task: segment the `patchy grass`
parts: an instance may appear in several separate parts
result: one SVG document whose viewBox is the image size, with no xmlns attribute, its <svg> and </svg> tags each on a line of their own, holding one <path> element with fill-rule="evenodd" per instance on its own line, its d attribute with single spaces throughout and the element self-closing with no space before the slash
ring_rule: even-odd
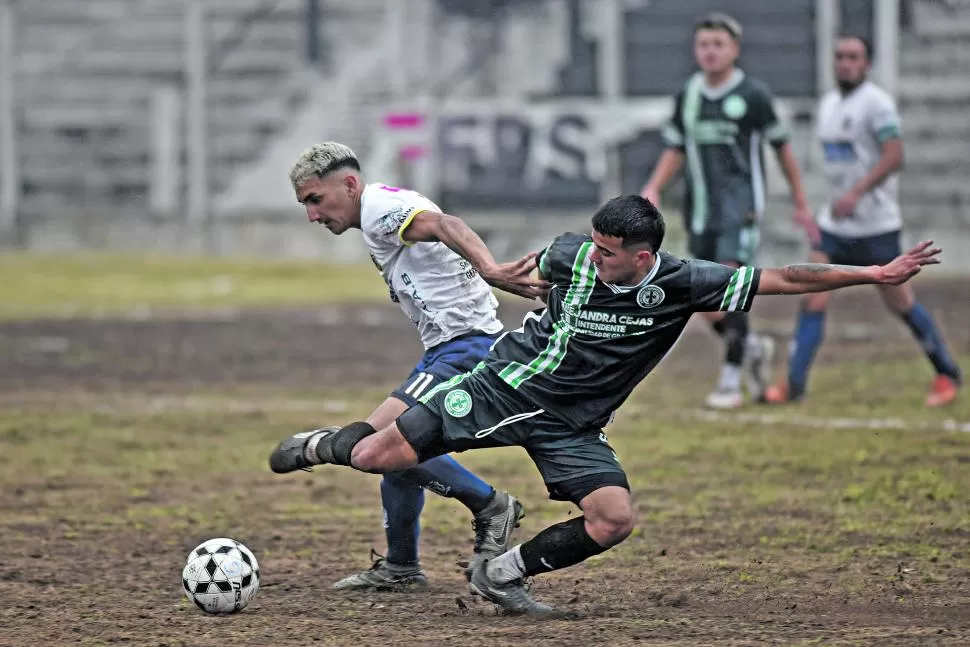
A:
<svg viewBox="0 0 970 647">
<path fill-rule="evenodd" d="M 383 550 L 378 477 L 332 467 L 282 477 L 269 473 L 265 457 L 279 439 L 296 430 L 363 418 L 410 368 L 415 357 L 400 346 L 410 328 L 393 324 L 326 326 L 278 315 L 278 319 L 218 323 L 113 325 L 79 319 L 48 325 L 11 323 L 0 326 L 0 350 L 9 353 L 0 401 L 0 645 L 36 644 L 241 645 L 586 645 L 590 644 L 739 645 L 970 644 L 970 577 L 970 434 L 954 430 L 970 421 L 967 398 L 947 410 L 927 411 L 921 405 L 931 371 L 906 337 L 856 342 L 835 337 L 821 352 L 808 400 L 796 406 L 709 415 L 697 408 L 712 380 L 709 345 L 693 332 L 631 398 L 607 432 L 630 477 L 639 525 L 627 542 L 575 568 L 535 579 L 536 597 L 582 614 L 581 623 L 495 617 L 492 607 L 470 598 L 456 562 L 471 551 L 470 516 L 458 502 L 429 496 L 423 518 L 422 558 L 432 586 L 420 595 L 336 594 L 330 582 L 369 565 L 369 547 Z M 147 261 L 142 271 L 129 259 L 60 258 L 46 274 L 41 259 L 15 256 L 0 260 L 1 278 L 13 288 L 0 317 L 65 314 L 64 303 L 88 313 L 308 305 L 352 289 L 354 299 L 384 298 L 382 283 L 370 268 L 323 271 L 315 264 L 268 264 L 217 260 Z M 248 611 L 228 618 L 206 617 L 182 600 L 178 575 L 187 551 L 205 538 L 228 535 L 245 542 L 259 557 L 264 587 Z M 525 452 L 512 448 L 465 453 L 460 460 L 497 486 L 514 492 L 528 507 L 518 538 L 579 513 L 572 505 L 551 501 Z M 190 298 L 187 283 L 221 281 L 231 275 L 229 292 Z M 965 366 L 970 364 L 965 329 L 954 345 Z M 952 329 L 967 318 L 949 311 Z"/>
<path fill-rule="evenodd" d="M 282 261 L 194 256 L 75 254 L 50 255 L 32 254 L 6 254 L 0 257 L 0 284 L 4 285 L 4 297 L 0 306 L 0 318 L 7 319 L 52 316 L 108 315 L 171 310 L 210 310 L 215 308 L 303 306 L 336 303 L 375 301 L 386 297 L 386 287 L 372 265 L 327 264 L 309 261 Z"/>
<path fill-rule="evenodd" d="M 220 625 L 220 637 L 241 644 L 255 644 L 293 610 L 324 607 L 327 631 L 360 631 L 351 618 L 375 604 L 392 616 L 376 625 L 430 629 L 429 620 L 405 619 L 410 609 L 439 610 L 463 590 L 454 559 L 469 550 L 468 514 L 455 501 L 429 497 L 424 518 L 424 559 L 437 588 L 412 602 L 396 596 L 352 600 L 327 592 L 327 582 L 362 566 L 369 546 L 382 547 L 376 477 L 333 467 L 279 478 L 267 472 L 267 451 L 286 433 L 332 420 L 333 402 L 340 402 L 340 420 L 363 418 L 376 401 L 377 390 L 329 390 L 324 398 L 278 392 L 257 401 L 240 401 L 238 394 L 165 395 L 162 406 L 140 408 L 153 396 L 129 394 L 124 403 L 87 394 L 53 407 L 27 399 L 0 412 L 0 488 L 5 492 L 0 527 L 11 560 L 0 588 L 29 599 L 29 589 L 43 581 L 55 600 L 68 600 L 80 590 L 99 592 L 97 605 L 66 612 L 87 639 L 123 594 L 150 614 L 166 608 L 169 620 L 150 631 L 160 642 L 211 621 L 178 601 L 177 573 L 182 554 L 206 536 L 228 535 L 246 541 L 262 560 L 267 586 L 244 621 Z M 916 434 L 905 430 L 811 429 L 797 425 L 689 424 L 663 412 L 661 395 L 642 390 L 609 434 L 632 480 L 640 527 L 626 543 L 579 568 L 539 580 L 535 595 L 559 604 L 582 599 L 592 628 L 612 610 L 631 620 L 611 620 L 621 640 L 637 635 L 778 640 L 791 644 L 842 644 L 830 638 L 814 643 L 811 630 L 783 624 L 766 631 L 758 609 L 776 609 L 790 619 L 837 612 L 848 625 L 889 622 L 868 617 L 893 608 L 914 623 L 970 601 L 962 583 L 970 573 L 970 502 L 964 493 L 970 490 L 970 434 Z M 523 498 L 529 511 L 519 535 L 524 537 L 577 512 L 566 504 L 548 501 L 534 468 L 520 449 L 499 449 L 464 454 L 462 462 Z M 103 559 L 129 561 L 150 553 L 156 557 L 139 565 L 141 575 L 165 583 L 133 596 L 112 589 L 112 572 L 90 568 Z M 20 604 L 1 612 L 9 626 L 23 627 L 31 610 Z M 112 616 L 113 638 L 142 630 L 137 624 Z M 607 583 L 621 581 L 633 571 L 642 575 L 612 593 Z M 517 620 L 523 643 L 542 639 Z M 732 616 L 730 632 L 712 618 Z M 456 634 L 451 640 L 465 645 L 478 638 Z M 632 621 L 643 612 L 655 619 L 645 624 Z M 377 644 L 375 634 L 357 636 L 365 644 Z M 465 621 L 453 613 L 448 622 L 457 628 Z M 486 621 L 477 632 L 498 630 Z"/>
</svg>

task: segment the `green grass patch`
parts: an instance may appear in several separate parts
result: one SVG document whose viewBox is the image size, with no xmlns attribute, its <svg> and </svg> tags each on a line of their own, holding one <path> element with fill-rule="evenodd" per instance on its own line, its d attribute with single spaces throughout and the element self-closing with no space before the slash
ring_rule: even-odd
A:
<svg viewBox="0 0 970 647">
<path fill-rule="evenodd" d="M 188 256 L 90 254 L 81 253 L 49 255 L 17 253 L 0 256 L 0 282 L 4 287 L 0 318 L 7 319 L 54 316 L 119 314 L 145 310 L 204 310 L 239 307 L 295 307 L 335 303 L 379 301 L 386 298 L 386 287 L 373 266 L 356 264 L 328 264 L 311 261 L 288 261 Z"/>
</svg>

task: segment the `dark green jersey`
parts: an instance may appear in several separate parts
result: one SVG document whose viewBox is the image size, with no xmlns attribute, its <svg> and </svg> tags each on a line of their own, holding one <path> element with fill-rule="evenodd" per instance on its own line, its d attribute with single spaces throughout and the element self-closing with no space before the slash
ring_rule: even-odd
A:
<svg viewBox="0 0 970 647">
<path fill-rule="evenodd" d="M 686 261 L 662 252 L 650 274 L 637 286 L 618 286 L 600 281 L 590 257 L 594 245 L 588 235 L 566 234 L 556 239 L 539 257 L 539 268 L 552 284 L 546 310 L 527 313 L 523 326 L 500 337 L 485 361 L 485 367 L 528 400 L 575 428 L 601 427 L 638 384 L 672 348 L 694 311 L 748 311 L 760 280 L 760 270 L 748 266 L 737 269 L 705 261 Z"/>
<path fill-rule="evenodd" d="M 687 191 L 685 213 L 689 230 L 695 234 L 731 230 L 756 221 L 764 210 L 764 182 L 762 140 L 766 139 L 777 147 L 788 140 L 787 131 L 777 118 L 768 86 L 736 69 L 731 80 L 722 87 L 714 89 L 707 88 L 701 73 L 693 75 L 676 97 L 673 117 L 662 133 L 668 146 L 677 148 L 686 154 Z"/>
</svg>

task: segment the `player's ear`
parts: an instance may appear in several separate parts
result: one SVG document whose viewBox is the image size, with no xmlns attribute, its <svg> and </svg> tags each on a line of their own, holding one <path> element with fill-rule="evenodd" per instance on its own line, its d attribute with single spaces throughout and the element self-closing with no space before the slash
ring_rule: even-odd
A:
<svg viewBox="0 0 970 647">
<path fill-rule="evenodd" d="M 348 194 L 352 196 L 354 192 L 358 187 L 360 183 L 360 177 L 353 173 L 348 173 L 344 176 L 343 183 L 344 187 Z"/>
</svg>

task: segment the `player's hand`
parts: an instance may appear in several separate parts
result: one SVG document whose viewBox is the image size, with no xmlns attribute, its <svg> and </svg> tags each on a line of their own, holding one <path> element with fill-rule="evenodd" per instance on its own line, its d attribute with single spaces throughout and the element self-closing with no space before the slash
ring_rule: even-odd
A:
<svg viewBox="0 0 970 647">
<path fill-rule="evenodd" d="M 793 214 L 793 219 L 797 225 L 804 229 L 811 245 L 816 247 L 821 239 L 821 234 L 816 224 L 812 213 L 809 207 L 804 205 L 796 205 Z"/>
<path fill-rule="evenodd" d="M 932 247 L 934 241 L 924 241 L 897 257 L 887 264 L 880 267 L 879 283 L 898 285 L 905 282 L 920 272 L 923 266 L 941 263 L 939 255 L 943 249 L 936 247 Z"/>
<path fill-rule="evenodd" d="M 547 281 L 535 278 L 531 275 L 537 266 L 535 251 L 516 261 L 497 265 L 481 272 L 482 277 L 489 285 L 502 290 L 528 299 L 541 298 L 549 291 L 550 285 Z"/>
<path fill-rule="evenodd" d="M 857 206 L 860 196 L 851 191 L 844 194 L 831 205 L 831 211 L 833 218 L 847 218 L 853 215 Z"/>
</svg>

